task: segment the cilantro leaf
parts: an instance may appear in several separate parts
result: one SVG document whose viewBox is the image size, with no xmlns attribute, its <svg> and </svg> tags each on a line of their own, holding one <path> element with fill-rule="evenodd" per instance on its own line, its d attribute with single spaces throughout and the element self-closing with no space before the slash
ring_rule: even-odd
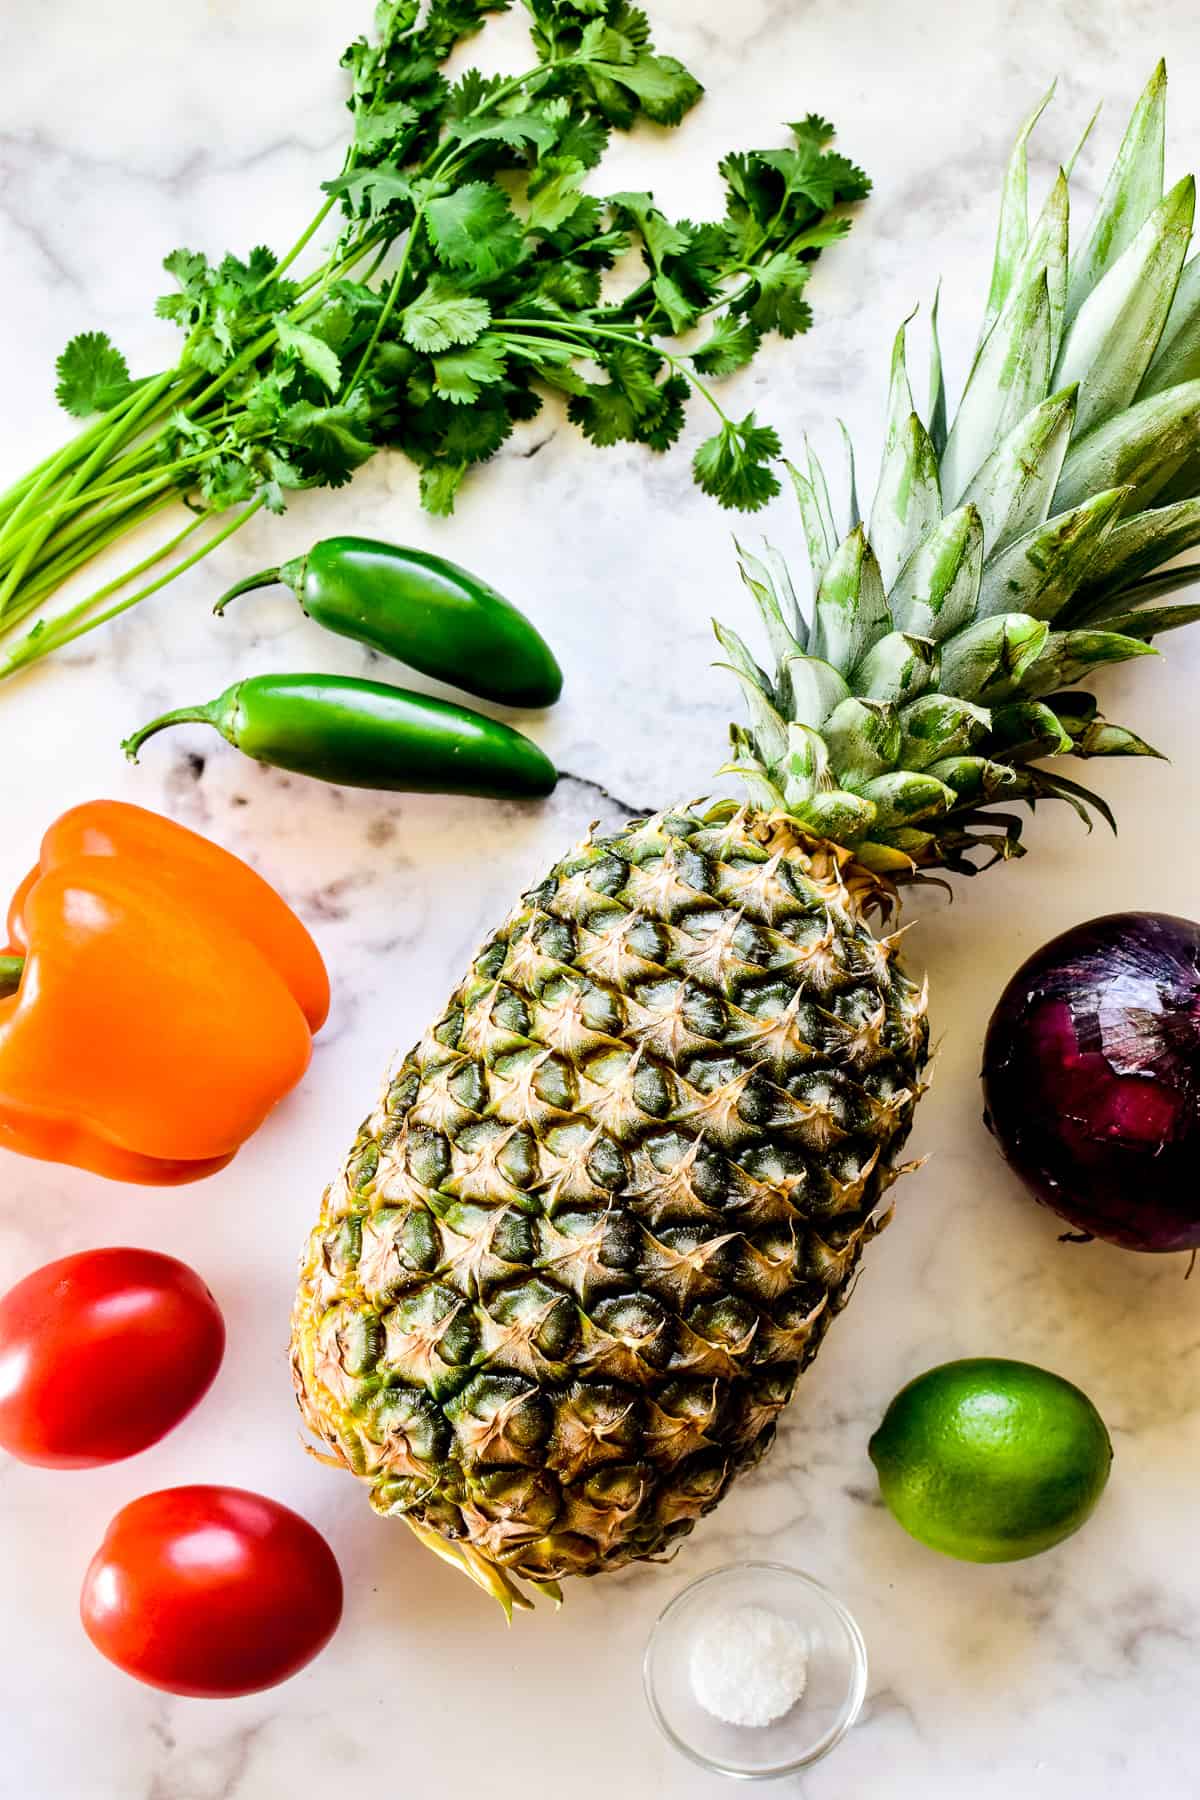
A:
<svg viewBox="0 0 1200 1800">
<path fill-rule="evenodd" d="M 553 303 L 558 311 L 589 310 L 598 303 L 601 291 L 601 270 L 565 256 L 539 266 L 536 294 Z"/>
<path fill-rule="evenodd" d="M 628 40 L 636 49 L 652 49 L 649 19 L 645 11 L 632 5 L 629 0 L 618 0 L 614 7 L 611 2 L 606 9 L 613 29 Z"/>
<path fill-rule="evenodd" d="M 274 475 L 260 484 L 259 493 L 268 511 L 275 516 L 282 516 L 286 511 L 286 503 L 281 482 Z"/>
<path fill-rule="evenodd" d="M 422 292 L 401 314 L 400 326 L 405 341 L 418 350 L 430 353 L 441 352 L 454 346 L 473 343 L 485 330 L 492 316 L 486 300 L 463 293 L 443 277 L 435 274 Z"/>
<path fill-rule="evenodd" d="M 504 192 L 489 182 L 477 181 L 466 184 L 447 195 L 429 201 L 424 216 L 438 259 L 452 268 L 466 270 L 486 281 L 511 269 L 520 261 L 525 247 L 521 227 Z"/>
<path fill-rule="evenodd" d="M 601 269 L 612 268 L 617 256 L 629 248 L 628 235 L 605 227 L 605 204 L 597 197 L 583 193 L 573 211 L 553 230 L 542 234 L 549 240 L 550 249 L 554 254 L 568 255 L 578 250 L 586 256 L 588 262 Z"/>
<path fill-rule="evenodd" d="M 252 498 L 258 483 L 255 471 L 242 457 L 218 454 L 204 469 L 198 483 L 199 492 L 206 503 L 218 510 L 239 504 Z"/>
<path fill-rule="evenodd" d="M 486 398 L 489 403 L 469 408 L 451 408 L 449 417 L 441 429 L 441 447 L 447 456 L 473 463 L 483 461 L 493 455 L 512 433 L 514 420 L 534 415 L 539 407 L 535 396 L 528 396 L 533 405 L 522 405 L 513 394 L 494 398 L 490 393 Z"/>
<path fill-rule="evenodd" d="M 415 206 L 418 199 L 411 178 L 398 169 L 384 165 L 376 168 L 361 169 L 322 184 L 323 191 L 343 201 L 345 209 L 351 216 L 377 217 L 398 201 Z"/>
<path fill-rule="evenodd" d="M 727 506 L 746 512 L 757 511 L 780 491 L 780 483 L 769 464 L 781 454 L 780 439 L 772 428 L 759 426 L 752 411 L 741 422 L 725 421 L 719 432 L 700 445 L 693 460 L 694 477 L 703 491 Z"/>
<path fill-rule="evenodd" d="M 518 360 L 527 360 L 535 366 L 537 377 L 542 384 L 569 396 L 586 396 L 588 392 L 588 383 L 569 362 L 560 364 L 554 360 L 539 358 L 525 347 L 514 347 L 510 353 Z"/>
<path fill-rule="evenodd" d="M 528 184 L 529 208 L 528 228 L 545 234 L 555 233 L 585 202 L 579 184 L 585 172 L 584 167 L 577 159 L 558 156 L 543 157 Z"/>
<path fill-rule="evenodd" d="M 603 119 L 586 116 L 579 116 L 568 113 L 558 133 L 557 146 L 559 154 L 576 159 L 588 169 L 598 166 L 608 146 L 609 131 Z"/>
<path fill-rule="evenodd" d="M 155 302 L 155 315 L 175 322 L 186 330 L 203 308 L 212 276 L 207 260 L 203 255 L 180 248 L 174 251 L 164 258 L 163 269 L 177 281 L 179 291 L 161 296 Z"/>
<path fill-rule="evenodd" d="M 593 73 L 631 91 L 637 98 L 646 117 L 657 123 L 670 126 L 677 125 L 702 96 L 703 87 L 682 64 L 672 57 L 644 55 L 632 63 L 596 61 L 589 65 Z"/>
<path fill-rule="evenodd" d="M 436 357 L 433 362 L 435 392 L 457 405 L 470 404 L 477 400 L 482 388 L 500 380 L 505 370 L 505 344 L 499 336 L 485 335 L 472 344 Z"/>
<path fill-rule="evenodd" d="M 56 364 L 57 381 L 56 396 L 59 404 L 73 417 L 84 418 L 96 413 L 108 411 L 127 397 L 134 387 L 125 358 L 103 331 L 90 331 L 73 337 L 58 358 Z"/>
<path fill-rule="evenodd" d="M 467 119 L 472 115 L 483 110 L 486 103 L 502 85 L 503 78 L 498 75 L 485 76 L 476 66 L 467 69 L 448 92 L 445 109 L 447 119 L 453 122 Z"/>
<path fill-rule="evenodd" d="M 779 251 L 757 269 L 755 280 L 744 299 L 735 302 L 737 310 L 744 310 L 752 326 L 760 334 L 774 329 L 787 339 L 806 331 L 812 323 L 811 308 L 803 297 L 803 291 L 809 279 L 812 265 L 788 251 Z"/>
<path fill-rule="evenodd" d="M 661 383 L 657 379 L 661 358 L 629 346 L 602 353 L 608 381 L 588 384 L 568 402 L 568 415 L 590 441 L 604 447 L 623 441 L 641 442 L 655 449 L 665 449 L 677 437 L 683 421 L 683 404 L 688 394 L 688 384 L 676 375 Z"/>
<path fill-rule="evenodd" d="M 377 152 L 385 147 L 394 148 L 397 140 L 401 138 L 414 126 L 420 124 L 422 117 L 421 110 L 409 100 L 400 100 L 356 112 L 354 142 L 357 148 L 368 153 Z"/>
<path fill-rule="evenodd" d="M 809 147 L 819 150 L 824 149 L 835 135 L 835 128 L 832 123 L 818 114 L 808 114 L 801 122 L 792 122 L 789 126 L 799 148 L 803 149 Z"/>
<path fill-rule="evenodd" d="M 223 258 L 218 269 L 220 279 L 240 288 L 248 294 L 254 294 L 267 282 L 277 265 L 277 258 L 267 246 L 259 245 L 253 248 L 245 261 L 230 253 Z"/>
<path fill-rule="evenodd" d="M 444 61 L 461 40 L 479 31 L 485 23 L 487 14 L 506 11 L 512 0 L 432 0 L 427 13 L 422 35 L 440 61 Z"/>
<path fill-rule="evenodd" d="M 275 321 L 280 343 L 284 350 L 294 355 L 299 363 L 331 392 L 336 392 L 341 382 L 341 364 L 337 353 L 325 342 L 312 332 L 295 325 L 282 315 L 277 315 Z"/>
<path fill-rule="evenodd" d="M 698 304 L 706 306 L 716 298 L 723 283 L 730 275 L 727 237 L 721 226 L 711 223 L 697 225 L 682 219 L 676 229 L 688 239 L 686 248 L 664 259 L 664 265 L 673 277 Z"/>
<path fill-rule="evenodd" d="M 466 118 L 452 125 L 449 136 L 464 143 L 475 143 L 487 140 L 493 140 L 516 147 L 527 143 L 532 145 L 539 151 L 547 151 L 556 143 L 557 135 L 554 125 L 535 112 L 505 116 Z"/>
<path fill-rule="evenodd" d="M 365 345 L 372 335 L 383 309 L 383 300 L 380 294 L 363 284 L 346 280 L 334 284 L 318 310 L 307 318 L 305 328 L 344 358 L 346 354 Z"/>
<path fill-rule="evenodd" d="M 677 441 L 685 422 L 685 407 L 692 394 L 687 381 L 679 375 L 672 375 L 659 386 L 659 404 L 653 415 L 642 420 L 637 440 L 656 453 L 664 453 Z"/>
<path fill-rule="evenodd" d="M 835 192 L 834 173 L 829 159 L 811 146 L 800 150 L 784 149 L 759 152 L 755 156 L 760 169 L 772 170 L 780 177 L 784 201 L 791 196 L 804 196 L 817 211 L 825 212 L 834 204 Z"/>
<path fill-rule="evenodd" d="M 317 406 L 302 402 L 291 405 L 280 420 L 279 435 L 284 442 L 296 448 L 298 466 L 306 480 L 337 488 L 348 482 L 355 470 L 370 458 L 376 448 L 366 434 L 365 408 L 357 395 L 352 403 Z"/>
<path fill-rule="evenodd" d="M 637 415 L 650 414 L 658 405 L 661 397 L 657 377 L 662 361 L 656 354 L 637 347 L 617 347 L 605 356 L 604 365 L 612 380 L 631 403 Z"/>
<path fill-rule="evenodd" d="M 622 441 L 637 441 L 637 416 L 627 397 L 612 383 L 586 383 L 584 393 L 574 393 L 568 401 L 568 417 L 591 443 L 599 447 L 611 447 Z"/>
<path fill-rule="evenodd" d="M 268 248 L 257 246 L 246 261 L 228 253 L 215 268 L 204 255 L 183 249 L 172 251 L 164 260 L 164 269 L 175 278 L 179 291 L 159 297 L 154 308 L 158 316 L 172 320 L 188 335 L 184 361 L 213 372 L 221 371 L 233 358 L 239 341 L 258 334 L 271 323 L 271 314 L 285 311 L 295 299 L 295 284 L 275 277 L 276 260 Z"/>
<path fill-rule="evenodd" d="M 792 238 L 789 247 L 793 253 L 809 250 L 819 250 L 839 241 L 849 233 L 852 227 L 852 219 L 844 215 L 830 215 L 819 220 L 812 226 Z"/>
<path fill-rule="evenodd" d="M 619 222 L 627 228 L 636 229 L 642 238 L 651 265 L 658 269 L 666 258 L 677 256 L 691 248 L 691 236 L 685 229 L 672 225 L 663 213 L 654 206 L 650 193 L 622 192 L 610 197 L 610 203 L 615 209 Z"/>
<path fill-rule="evenodd" d="M 487 389 L 474 406 L 456 406 L 435 395 L 424 405 L 407 408 L 397 419 L 396 430 L 388 440 L 406 453 L 422 469 L 443 464 L 475 464 L 490 458 L 511 434 L 515 417 L 530 410 L 522 404 L 525 397 L 518 388 L 510 391 L 505 383 Z"/>
<path fill-rule="evenodd" d="M 840 154 L 829 153 L 828 158 L 833 176 L 835 201 L 842 204 L 857 202 L 868 197 L 872 190 L 872 182 L 862 169 Z"/>
<path fill-rule="evenodd" d="M 710 336 L 692 355 L 692 363 L 701 374 L 718 378 L 732 373 L 749 363 L 758 349 L 761 339 L 760 334 L 750 322 L 727 313 L 721 315 L 714 320 Z"/>
<path fill-rule="evenodd" d="M 207 258 L 201 253 L 194 253 L 182 247 L 169 253 L 163 260 L 163 269 L 174 278 L 183 292 L 190 295 L 196 293 L 203 285 L 210 272 Z"/>
<path fill-rule="evenodd" d="M 591 8 L 597 15 L 587 22 L 580 37 L 577 54 L 581 60 L 633 64 L 637 56 L 638 46 L 634 40 L 609 24 L 606 16 L 608 7 Z"/>
<path fill-rule="evenodd" d="M 659 272 L 653 279 L 652 288 L 655 296 L 670 320 L 672 331 L 678 335 L 691 329 L 697 321 L 698 309 L 690 303 L 677 282 L 668 274 Z"/>
<path fill-rule="evenodd" d="M 467 463 L 437 462 L 421 469 L 419 487 L 421 503 L 426 511 L 435 516 L 449 516 L 453 515 L 455 498 L 467 471 Z"/>
</svg>

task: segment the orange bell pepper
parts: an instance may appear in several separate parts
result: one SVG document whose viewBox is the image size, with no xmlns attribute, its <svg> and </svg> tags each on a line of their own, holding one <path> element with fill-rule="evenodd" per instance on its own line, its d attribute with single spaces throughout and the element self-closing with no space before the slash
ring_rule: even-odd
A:
<svg viewBox="0 0 1200 1800">
<path fill-rule="evenodd" d="M 15 992 L 0 1002 L 0 1146 L 132 1182 L 170 1186 L 220 1170 L 303 1075 L 329 1004 L 328 979 L 320 954 L 305 928 L 270 886 L 239 859 L 171 820 L 126 803 L 98 801 L 68 811 L 46 832 L 38 865 L 18 889 L 9 913 L 9 976 L 20 980 Z"/>
</svg>

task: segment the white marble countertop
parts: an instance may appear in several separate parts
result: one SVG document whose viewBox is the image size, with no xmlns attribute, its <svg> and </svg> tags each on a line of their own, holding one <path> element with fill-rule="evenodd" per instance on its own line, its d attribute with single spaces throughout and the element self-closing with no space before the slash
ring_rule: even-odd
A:
<svg viewBox="0 0 1200 1800">
<path fill-rule="evenodd" d="M 1200 913 L 1193 772 L 1200 634 L 1169 639 L 1163 661 L 1109 681 L 1107 692 L 1175 761 L 1105 767 L 1097 778 L 1122 819 L 1119 843 L 1049 813 L 1029 831 L 1030 859 L 945 899 L 922 895 L 912 954 L 928 965 L 943 1051 L 916 1145 L 936 1158 L 900 1191 L 896 1225 L 869 1254 L 854 1306 L 802 1387 L 771 1457 L 687 1543 L 677 1563 L 575 1587 L 560 1617 L 545 1608 L 506 1633 L 482 1596 L 369 1511 L 357 1486 L 301 1456 L 283 1349 L 295 1256 L 320 1194 L 394 1047 L 417 1036 L 484 930 L 594 815 L 620 811 L 571 780 L 540 810 L 334 791 L 258 770 L 200 731 L 156 742 L 132 770 L 117 740 L 153 709 L 211 695 L 249 669 L 366 666 L 353 647 L 320 635 L 280 597 L 261 596 L 217 627 L 205 606 L 218 583 L 342 528 L 448 549 L 520 600 L 551 632 L 568 674 L 563 705 L 534 728 L 561 764 L 637 807 L 702 791 L 721 752 L 730 696 L 709 668 L 711 611 L 745 622 L 725 517 L 690 486 L 685 457 L 589 449 L 554 419 L 531 427 L 465 490 L 452 527 L 419 514 L 409 466 L 381 458 L 341 495 L 305 497 L 286 522 L 257 523 L 210 568 L 3 695 L 1 890 L 16 883 L 49 819 L 86 796 L 114 794 L 164 810 L 246 855 L 282 888 L 315 932 L 336 976 L 336 1008 L 306 1081 L 225 1174 L 191 1189 L 148 1192 L 13 1158 L 0 1160 L 0 1285 L 73 1248 L 126 1241 L 178 1253 L 205 1274 L 227 1314 L 230 1350 L 213 1393 L 182 1429 L 135 1462 L 74 1476 L 0 1465 L 0 1794 L 39 1800 L 256 1800 L 313 1792 L 692 1800 L 726 1791 L 660 1742 L 641 1702 L 638 1661 L 652 1618 L 686 1579 L 731 1557 L 771 1556 L 818 1572 L 858 1613 L 871 1651 L 870 1697 L 861 1723 L 834 1757 L 784 1790 L 820 1800 L 1010 1800 L 1190 1800 L 1197 1790 L 1194 1691 L 1200 1610 L 1194 1517 L 1200 1469 L 1200 1297 L 1183 1261 L 1068 1247 L 1007 1175 L 983 1130 L 975 1081 L 982 1027 L 1004 978 L 1037 942 L 1073 921 L 1118 906 Z M 1038 141 L 1034 176 L 1044 179 L 1097 98 L 1108 105 L 1081 179 L 1092 185 L 1128 107 L 1160 52 L 1173 75 L 1171 169 L 1200 163 L 1200 15 L 1190 0 L 675 0 L 653 0 L 659 39 L 699 70 L 711 93 L 670 146 L 640 138 L 613 152 L 612 186 L 649 185 L 681 212 L 715 198 L 714 162 L 727 148 L 775 140 L 776 122 L 818 108 L 878 183 L 851 243 L 823 262 L 813 288 L 819 327 L 800 345 L 772 345 L 741 386 L 793 445 L 806 426 L 826 445 L 841 413 L 874 454 L 892 329 L 942 274 L 952 373 L 958 377 L 985 283 L 999 173 L 1016 122 L 1056 72 L 1061 98 Z M 102 325 L 147 369 L 171 341 L 149 314 L 161 256 L 180 241 L 214 250 L 290 239 L 340 152 L 339 50 L 365 21 L 368 0 L 56 1 L 24 9 L 7 0 L 0 23 L 0 324 L 5 390 L 0 474 L 17 475 L 64 434 L 51 398 L 53 356 L 75 330 Z M 142 1490 L 196 1479 L 258 1487 L 301 1509 L 329 1535 L 347 1576 L 346 1620 L 328 1653 L 290 1685 L 237 1703 L 173 1701 L 122 1678 L 89 1649 L 75 1617 L 80 1574 L 112 1511 Z M 911 1543 L 878 1504 L 865 1441 L 896 1387 L 932 1362 L 976 1352 L 1043 1361 L 1088 1389 L 1113 1429 L 1117 1459 L 1109 1493 L 1085 1533 L 1042 1559 L 998 1568 L 954 1564 Z M 782 501 L 766 521 L 775 540 L 799 548 L 798 523 Z M 514 57 L 517 24 L 488 28 Z"/>
</svg>

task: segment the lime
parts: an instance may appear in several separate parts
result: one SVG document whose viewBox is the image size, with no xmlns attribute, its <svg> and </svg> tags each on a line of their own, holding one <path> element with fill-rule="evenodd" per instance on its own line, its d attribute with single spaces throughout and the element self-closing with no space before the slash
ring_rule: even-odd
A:
<svg viewBox="0 0 1200 1800">
<path fill-rule="evenodd" d="M 899 1523 L 917 1540 L 952 1557 L 978 1562 L 1009 1561 L 1038 1554 L 1074 1533 L 1093 1512 L 1108 1479 L 1113 1453 L 1106 1427 L 1089 1398 L 1067 1380 L 1033 1365 L 997 1357 L 958 1360 L 933 1368 L 910 1382 L 893 1400 L 868 1447 L 886 1504 Z"/>
</svg>

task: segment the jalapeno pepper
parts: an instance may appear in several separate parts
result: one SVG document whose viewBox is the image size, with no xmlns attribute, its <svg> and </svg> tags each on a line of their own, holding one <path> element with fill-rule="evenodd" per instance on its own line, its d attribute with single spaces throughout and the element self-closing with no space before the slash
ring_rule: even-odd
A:
<svg viewBox="0 0 1200 1800">
<path fill-rule="evenodd" d="M 218 615 L 239 594 L 279 582 L 289 585 L 305 614 L 327 629 L 367 645 L 423 673 L 500 704 L 539 708 L 554 704 L 562 690 L 562 673 L 552 651 L 528 619 L 498 592 L 458 565 L 426 552 L 350 535 L 320 540 L 307 555 L 251 576 L 231 587 L 215 605 Z"/>
<path fill-rule="evenodd" d="M 145 740 L 164 728 L 191 721 L 210 724 L 233 746 L 264 764 L 343 785 L 397 791 L 460 793 L 492 798 L 543 797 L 556 787 L 557 770 L 535 743 L 503 723 L 433 697 L 365 680 L 319 674 L 260 675 L 238 681 L 210 704 L 168 711 L 129 737 L 122 746 L 132 761 Z"/>
</svg>

